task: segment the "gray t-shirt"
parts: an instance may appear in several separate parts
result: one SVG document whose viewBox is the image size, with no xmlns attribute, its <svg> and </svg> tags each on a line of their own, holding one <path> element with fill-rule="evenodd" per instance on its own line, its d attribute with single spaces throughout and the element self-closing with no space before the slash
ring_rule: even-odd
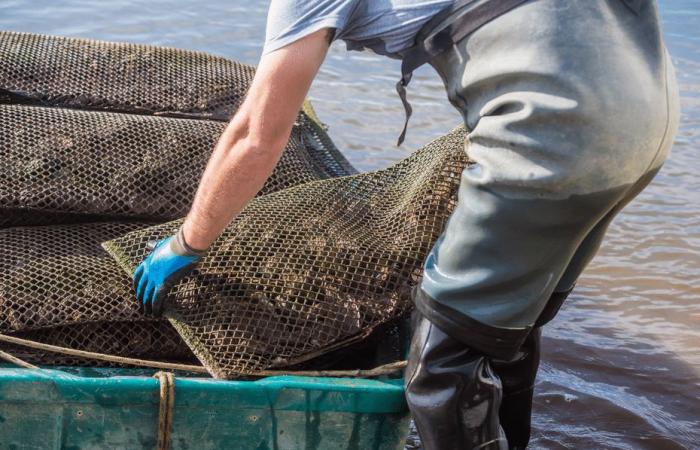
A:
<svg viewBox="0 0 700 450">
<path fill-rule="evenodd" d="M 266 38 L 263 54 L 272 52 L 323 28 L 335 28 L 334 39 L 340 39 L 346 42 L 348 50 L 358 50 L 369 49 L 379 54 L 395 57 L 402 51 L 413 45 L 416 35 L 423 25 L 442 9 L 451 4 L 455 0 L 272 0 L 267 19 Z"/>
</svg>

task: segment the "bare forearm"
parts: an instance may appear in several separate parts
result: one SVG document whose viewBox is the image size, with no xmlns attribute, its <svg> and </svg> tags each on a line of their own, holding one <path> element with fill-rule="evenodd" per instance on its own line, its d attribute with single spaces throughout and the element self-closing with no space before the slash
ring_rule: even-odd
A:
<svg viewBox="0 0 700 450">
<path fill-rule="evenodd" d="M 212 244 L 230 222 L 260 190 L 278 162 L 306 93 L 328 49 L 329 29 L 322 29 L 263 57 L 245 100 L 221 137 L 210 159 L 195 197 L 192 208 L 184 223 L 183 234 L 187 244 L 194 249 L 206 249 Z"/>
<path fill-rule="evenodd" d="M 209 161 L 196 195 L 193 205 L 186 219 L 183 230 L 189 245 L 194 248 L 203 249 L 209 247 L 231 221 L 259 191 L 274 169 L 278 161 L 289 133 L 275 142 L 261 142 L 249 134 L 245 120 L 233 120 L 222 135 Z"/>
</svg>

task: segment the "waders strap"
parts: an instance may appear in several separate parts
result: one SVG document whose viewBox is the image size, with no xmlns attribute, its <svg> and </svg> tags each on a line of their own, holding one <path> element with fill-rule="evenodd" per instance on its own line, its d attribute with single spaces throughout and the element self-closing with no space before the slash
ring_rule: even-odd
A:
<svg viewBox="0 0 700 450">
<path fill-rule="evenodd" d="M 413 71 L 442 53 L 485 24 L 528 0 L 457 0 L 426 23 L 417 35 L 416 44 L 403 53 L 401 69 L 402 77 L 395 87 L 405 109 L 405 121 L 403 129 L 398 139 L 397 145 L 399 146 L 404 142 L 409 120 L 412 114 L 412 108 L 407 99 L 406 88 L 412 77 Z"/>
</svg>

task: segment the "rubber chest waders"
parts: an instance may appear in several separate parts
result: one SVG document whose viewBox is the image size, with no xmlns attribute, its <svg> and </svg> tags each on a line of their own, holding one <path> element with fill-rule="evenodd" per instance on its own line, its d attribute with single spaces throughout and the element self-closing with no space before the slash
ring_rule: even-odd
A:
<svg viewBox="0 0 700 450">
<path fill-rule="evenodd" d="M 397 87 L 409 117 L 411 109 L 404 92 L 413 70 L 428 61 L 444 81 L 449 101 L 462 113 L 467 131 L 466 151 L 472 164 L 462 173 L 458 204 L 425 263 L 424 279 L 413 295 L 419 316 L 406 375 L 406 396 L 425 449 L 525 448 L 529 439 L 531 399 L 539 360 L 540 327 L 552 319 L 597 250 L 611 220 L 653 179 L 669 152 L 678 122 L 678 96 L 673 70 L 664 47 L 655 3 L 626 0 L 593 0 L 582 2 L 555 0 L 457 2 L 425 26 L 413 48 L 403 53 L 402 78 Z"/>
</svg>

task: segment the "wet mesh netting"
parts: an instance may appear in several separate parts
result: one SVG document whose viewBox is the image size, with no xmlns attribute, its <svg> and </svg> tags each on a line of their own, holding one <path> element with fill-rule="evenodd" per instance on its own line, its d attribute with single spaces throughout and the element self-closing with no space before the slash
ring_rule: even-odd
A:
<svg viewBox="0 0 700 450">
<path fill-rule="evenodd" d="M 375 172 L 309 183 L 255 199 L 238 217 L 215 244 L 194 272 L 172 290 L 165 313 L 200 360 L 214 376 L 227 378 L 264 368 L 289 365 L 311 358 L 366 334 L 380 324 L 400 316 L 410 308 L 410 291 L 420 278 L 422 261 L 443 227 L 454 205 L 460 174 L 467 161 L 463 151 L 464 131 L 459 129 L 433 142 L 391 168 Z M 106 243 L 105 247 L 130 274 L 146 254 L 148 240 L 164 238 L 177 230 L 180 220 L 131 233 Z"/>
<path fill-rule="evenodd" d="M 80 323 L 31 331 L 8 333 L 12 336 L 67 348 L 117 356 L 169 362 L 196 364 L 196 358 L 182 340 L 177 332 L 167 321 L 157 320 L 140 320 L 136 318 L 129 321 L 112 321 Z M 105 367 L 109 366 L 120 367 L 129 366 L 122 363 L 113 363 L 44 351 L 8 344 L 2 344 L 2 348 L 17 357 L 36 365 L 85 366 Z"/>
<path fill-rule="evenodd" d="M 254 74 L 253 67 L 205 53 L 152 46 L 0 31 L 0 99 L 41 103 L 45 105 L 84 108 L 93 108 L 145 114 L 155 114 L 208 118 L 227 120 L 241 104 Z"/>
<path fill-rule="evenodd" d="M 19 227 L 0 230 L 0 332 L 49 344 L 121 356 L 175 360 L 191 358 L 192 354 L 174 329 L 167 321 L 147 319 L 140 312 L 129 280 L 101 247 L 100 242 L 146 227 L 141 223 L 104 223 L 96 223 L 34 227 Z M 10 347 L 14 354 L 37 364 L 49 363 L 63 365 L 96 365 L 96 362 L 52 353 Z"/>
<path fill-rule="evenodd" d="M 101 242 L 144 227 L 138 223 L 105 223 L 97 223 L 33 227 L 19 227 L 0 230 L 0 325 L 0 332 L 23 331 L 74 324 L 104 321 L 128 321 L 142 318 L 128 279 L 110 257 L 100 246 Z"/>
<path fill-rule="evenodd" d="M 0 104 L 0 207 L 7 212 L 0 217 L 0 227 L 130 218 L 163 221 L 181 217 L 187 213 L 204 167 L 226 123 L 202 118 L 227 119 L 244 98 L 254 71 L 252 67 L 202 53 L 148 46 L 5 32 L 0 32 L 0 102 L 25 104 Z M 356 173 L 316 123 L 302 110 L 277 168 L 262 190 L 264 194 L 313 180 Z M 197 120 L 161 116 L 191 117 Z"/>
<path fill-rule="evenodd" d="M 136 45 L 0 32 L 0 299 L 0 332 L 56 345 L 123 356 L 184 362 L 196 357 L 217 377 L 232 377 L 261 369 L 295 365 L 367 336 L 373 329 L 403 315 L 410 307 L 410 290 L 420 279 L 422 260 L 442 229 L 454 205 L 459 176 L 466 163 L 463 130 L 457 130 L 427 146 L 390 169 L 359 175 L 335 147 L 308 107 L 301 112 L 280 162 L 262 192 L 227 229 L 195 272 L 175 287 L 167 302 L 167 320 L 149 320 L 139 311 L 129 274 L 146 254 L 147 241 L 173 233 L 181 221 L 162 223 L 186 214 L 210 152 L 227 119 L 242 102 L 254 71 L 251 67 L 201 53 Z M 36 363 L 105 365 L 89 360 L 0 345 Z M 104 241 L 113 258 L 99 245 Z"/>
<path fill-rule="evenodd" d="M 0 153 L 3 158 L 0 174 L 0 206 L 7 212 L 0 217 L 0 227 L 121 218 L 165 221 L 184 216 L 190 207 L 199 179 L 214 146 L 225 125 L 220 122 L 31 106 L 0 104 Z M 351 173 L 342 157 L 332 148 L 321 145 L 321 139 L 309 120 L 305 119 L 302 125 L 295 126 L 276 170 L 260 192 L 265 194 L 306 182 Z"/>
</svg>

